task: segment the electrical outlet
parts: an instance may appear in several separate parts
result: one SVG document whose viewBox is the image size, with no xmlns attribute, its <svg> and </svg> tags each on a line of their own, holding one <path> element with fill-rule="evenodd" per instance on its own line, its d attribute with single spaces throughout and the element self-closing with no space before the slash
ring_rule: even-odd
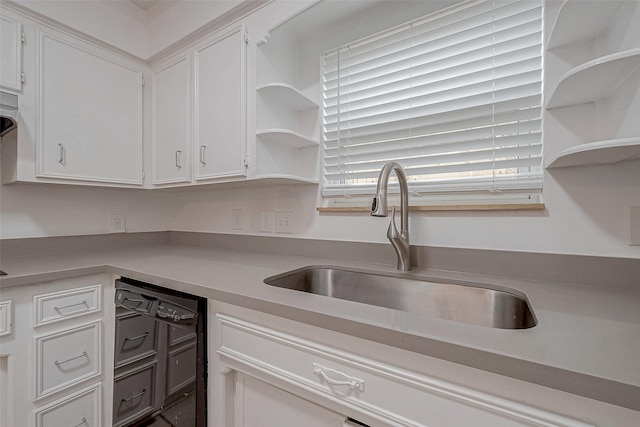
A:
<svg viewBox="0 0 640 427">
<path fill-rule="evenodd" d="M 629 221 L 628 225 L 629 235 L 629 246 L 640 246 L 640 206 L 629 206 L 628 211 L 628 217 Z"/>
<path fill-rule="evenodd" d="M 261 211 L 260 214 L 260 231 L 263 232 L 268 232 L 272 233 L 274 230 L 274 216 L 273 212 L 269 211 Z"/>
<path fill-rule="evenodd" d="M 109 233 L 123 233 L 126 231 L 125 218 L 125 214 L 110 214 L 109 219 Z"/>
<path fill-rule="evenodd" d="M 275 212 L 275 232 L 278 233 L 288 234 L 292 233 L 293 225 L 292 223 L 293 219 L 293 212 Z"/>
<path fill-rule="evenodd" d="M 243 230 L 244 228 L 244 214 L 243 209 L 233 209 L 231 218 L 232 228 L 234 230 Z"/>
</svg>

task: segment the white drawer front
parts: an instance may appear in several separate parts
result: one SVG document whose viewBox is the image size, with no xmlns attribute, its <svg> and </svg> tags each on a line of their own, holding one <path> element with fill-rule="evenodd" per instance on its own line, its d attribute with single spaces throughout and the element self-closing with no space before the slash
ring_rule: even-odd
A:
<svg viewBox="0 0 640 427">
<path fill-rule="evenodd" d="M 253 372 L 258 371 L 264 380 L 274 378 L 318 395 L 347 408 L 355 408 L 387 425 L 445 427 L 483 425 L 497 427 L 529 426 L 534 425 L 548 426 L 585 427 L 589 425 L 582 422 L 448 382 L 407 371 L 359 356 L 223 315 L 218 315 L 219 330 L 218 354 L 230 360 L 230 366 L 240 371 Z"/>
<path fill-rule="evenodd" d="M 70 318 L 73 318 L 91 313 L 98 312 L 101 310 L 101 284 L 97 285 L 34 296 L 35 317 L 34 326 L 39 326 Z"/>
<path fill-rule="evenodd" d="M 0 302 L 0 336 L 10 335 L 12 331 L 12 301 L 10 300 L 8 301 L 4 301 Z"/>
<path fill-rule="evenodd" d="M 89 378 L 99 375 L 101 371 L 101 325 L 99 321 L 83 326 L 36 338 L 36 399 L 45 396 Z"/>
<path fill-rule="evenodd" d="M 36 427 L 101 427 L 101 382 L 89 388 L 85 389 L 56 401 L 36 411 Z"/>
</svg>

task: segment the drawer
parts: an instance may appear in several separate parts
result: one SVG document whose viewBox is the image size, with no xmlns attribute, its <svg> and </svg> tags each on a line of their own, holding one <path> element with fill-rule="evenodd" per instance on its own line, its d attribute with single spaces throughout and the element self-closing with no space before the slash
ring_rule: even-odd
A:
<svg viewBox="0 0 640 427">
<path fill-rule="evenodd" d="M 77 289 L 72 289 L 39 295 L 34 296 L 35 317 L 34 326 L 36 327 L 70 318 L 73 318 L 101 311 L 101 285 L 98 284 Z"/>
<path fill-rule="evenodd" d="M 46 396 L 87 379 L 100 375 L 101 371 L 101 325 L 99 321 L 90 324 L 35 338 L 36 358 L 36 399 Z"/>
<path fill-rule="evenodd" d="M 154 362 L 133 371 L 127 372 L 114 379 L 113 402 L 113 422 L 115 427 L 120 426 L 145 416 L 152 412 L 155 407 L 155 393 L 156 385 L 155 381 L 157 364 Z"/>
<path fill-rule="evenodd" d="M 154 318 L 127 311 L 125 314 L 116 318 L 115 343 L 115 366 L 118 367 L 157 353 L 158 324 Z"/>
<path fill-rule="evenodd" d="M 101 427 L 101 382 L 91 387 L 65 397 L 37 410 L 36 415 L 36 427 L 55 427 L 59 426 L 72 427 Z"/>
<path fill-rule="evenodd" d="M 296 387 L 291 392 L 311 401 L 324 401 L 328 408 L 339 404 L 333 410 L 351 413 L 356 410 L 377 420 L 383 425 L 446 427 L 479 425 L 497 427 L 506 427 L 540 425 L 583 427 L 589 426 L 580 421 L 449 382 L 409 371 L 258 325 L 218 313 L 218 352 L 227 367 L 256 377 L 261 380 Z"/>
<path fill-rule="evenodd" d="M 9 301 L 4 301 L 0 302 L 0 336 L 4 336 L 12 334 L 12 300 L 7 300 Z"/>
</svg>

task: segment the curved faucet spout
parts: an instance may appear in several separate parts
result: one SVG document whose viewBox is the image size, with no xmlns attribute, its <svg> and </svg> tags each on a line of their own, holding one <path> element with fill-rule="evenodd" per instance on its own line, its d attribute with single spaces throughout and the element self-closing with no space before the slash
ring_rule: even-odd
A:
<svg viewBox="0 0 640 427">
<path fill-rule="evenodd" d="M 388 216 L 387 197 L 388 180 L 392 171 L 396 173 L 400 187 L 401 203 L 401 228 L 399 234 L 395 224 L 395 207 L 393 208 L 391 222 L 387 234 L 389 240 L 397 253 L 398 260 L 397 269 L 403 271 L 407 271 L 411 269 L 410 256 L 410 251 L 408 223 L 408 185 L 406 176 L 401 166 L 395 162 L 388 162 L 383 167 L 380 172 L 377 185 L 376 195 L 373 199 L 371 211 L 372 216 L 384 217 Z"/>
</svg>

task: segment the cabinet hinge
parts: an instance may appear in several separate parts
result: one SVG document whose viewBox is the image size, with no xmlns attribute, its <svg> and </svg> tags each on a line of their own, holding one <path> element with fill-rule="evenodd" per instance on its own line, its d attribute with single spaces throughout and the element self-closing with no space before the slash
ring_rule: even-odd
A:
<svg viewBox="0 0 640 427">
<path fill-rule="evenodd" d="M 26 76 L 24 72 L 21 72 L 20 79 L 21 79 L 21 83 L 23 86 L 26 82 Z"/>
<path fill-rule="evenodd" d="M 21 44 L 24 45 L 26 44 L 26 36 L 24 32 L 21 32 Z"/>
<path fill-rule="evenodd" d="M 245 157 L 243 163 L 245 167 L 248 167 L 249 166 L 249 162 L 248 157 Z"/>
<path fill-rule="evenodd" d="M 245 32 L 244 35 L 244 41 L 247 45 L 249 42 L 249 38 L 248 33 Z"/>
<path fill-rule="evenodd" d="M 145 81 L 145 77 L 143 75 L 142 78 L 142 86 L 144 87 L 146 83 Z"/>
</svg>

